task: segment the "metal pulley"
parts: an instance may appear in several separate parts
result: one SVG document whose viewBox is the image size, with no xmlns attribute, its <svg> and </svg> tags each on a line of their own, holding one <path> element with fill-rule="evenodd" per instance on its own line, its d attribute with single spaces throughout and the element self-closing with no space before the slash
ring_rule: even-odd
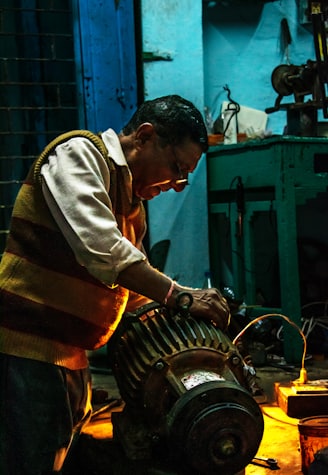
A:
<svg viewBox="0 0 328 475">
<path fill-rule="evenodd" d="M 275 91 L 282 96 L 288 96 L 292 94 L 299 95 L 302 99 L 306 95 L 311 94 L 315 80 L 316 69 L 314 62 L 309 62 L 308 64 L 300 66 L 283 64 L 278 66 L 273 70 L 271 78 L 272 85 Z"/>
<path fill-rule="evenodd" d="M 175 456 L 180 458 L 183 454 L 186 461 L 198 474 L 235 474 L 251 462 L 258 449 L 262 436 L 262 416 L 256 403 L 246 390 L 235 383 L 224 381 L 213 381 L 201 384 L 191 389 L 180 398 L 168 414 L 168 439 L 171 451 L 174 449 Z"/>
</svg>

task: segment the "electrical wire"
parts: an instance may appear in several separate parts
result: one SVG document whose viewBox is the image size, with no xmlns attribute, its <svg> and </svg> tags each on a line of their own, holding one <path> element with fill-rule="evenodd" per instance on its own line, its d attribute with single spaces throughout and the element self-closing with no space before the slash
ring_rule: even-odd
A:
<svg viewBox="0 0 328 475">
<path fill-rule="evenodd" d="M 249 269 L 245 266 L 244 257 L 239 251 L 231 248 L 231 253 L 236 255 L 239 259 L 243 268 L 246 273 L 254 275 L 256 274 L 261 275 L 266 275 L 272 267 L 274 262 L 275 256 L 272 256 L 267 268 L 260 272 L 255 270 Z M 231 207 L 232 199 L 229 198 L 229 200 L 227 203 L 228 207 L 227 216 L 227 220 L 228 222 L 226 226 L 226 230 L 224 231 L 225 241 L 226 243 L 230 242 L 228 240 L 231 235 Z M 235 184 L 237 181 L 237 184 L 242 182 L 242 177 L 239 175 L 234 176 L 229 185 L 229 193 L 232 191 Z M 271 218 L 272 214 L 273 205 L 271 199 L 271 204 L 269 212 L 270 219 L 270 223 L 273 229 L 274 235 L 277 236 L 277 232 L 276 228 L 273 223 Z"/>
<path fill-rule="evenodd" d="M 306 338 L 303 332 L 299 326 L 285 315 L 277 313 L 270 314 L 266 314 L 256 318 L 247 324 L 237 335 L 232 342 L 235 346 L 236 343 L 252 325 L 264 319 L 271 317 L 277 317 L 281 318 L 296 329 L 299 333 L 303 340 L 303 352 L 301 361 L 301 365 L 300 376 L 298 380 L 294 381 L 297 385 L 297 383 L 303 384 L 307 382 L 307 373 L 305 367 L 305 360 L 307 348 L 307 343 Z"/>
</svg>

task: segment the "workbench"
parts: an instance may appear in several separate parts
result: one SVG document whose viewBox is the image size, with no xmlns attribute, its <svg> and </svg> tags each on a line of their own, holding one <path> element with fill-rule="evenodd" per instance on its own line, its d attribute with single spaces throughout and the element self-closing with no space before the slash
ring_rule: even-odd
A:
<svg viewBox="0 0 328 475">
<path fill-rule="evenodd" d="M 279 291 L 279 305 L 275 310 L 287 316 L 301 327 L 301 302 L 298 261 L 297 228 L 297 206 L 306 204 L 307 200 L 314 198 L 320 193 L 327 193 L 328 179 L 328 139 L 287 136 L 274 136 L 269 138 L 248 141 L 231 145 L 221 145 L 210 147 L 207 158 L 210 263 L 214 284 L 219 287 L 225 280 L 225 267 L 230 267 L 233 278 L 233 289 L 236 298 L 246 302 L 250 306 L 257 302 L 258 277 L 256 271 L 255 264 L 260 258 L 256 247 L 255 232 L 275 235 L 277 245 L 278 265 L 277 274 L 272 276 L 272 283 Z M 301 339 L 296 337 L 293 328 L 284 328 L 284 350 L 287 361 L 293 362 L 300 361 L 303 346 Z M 256 214 L 266 213 L 272 225 L 271 229 L 256 230 L 254 225 Z"/>
</svg>

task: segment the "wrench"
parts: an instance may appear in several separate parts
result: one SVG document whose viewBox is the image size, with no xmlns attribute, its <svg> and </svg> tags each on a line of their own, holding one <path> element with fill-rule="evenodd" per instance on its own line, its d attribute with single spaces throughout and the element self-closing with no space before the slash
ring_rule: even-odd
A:
<svg viewBox="0 0 328 475">
<path fill-rule="evenodd" d="M 257 460 L 258 461 L 266 463 L 271 470 L 278 470 L 279 468 L 277 459 L 272 458 L 260 457 L 254 457 L 253 459 L 255 465 Z"/>
</svg>

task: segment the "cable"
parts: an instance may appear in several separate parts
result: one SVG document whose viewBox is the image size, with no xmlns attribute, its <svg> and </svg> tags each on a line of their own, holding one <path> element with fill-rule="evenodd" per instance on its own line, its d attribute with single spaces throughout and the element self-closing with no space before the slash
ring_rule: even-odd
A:
<svg viewBox="0 0 328 475">
<path fill-rule="evenodd" d="M 307 343 L 306 338 L 303 332 L 298 325 L 297 325 L 285 315 L 272 313 L 273 314 L 266 314 L 256 318 L 247 324 L 237 335 L 232 342 L 235 345 L 238 340 L 242 337 L 249 327 L 261 320 L 271 317 L 279 317 L 283 319 L 297 330 L 301 336 L 303 340 L 303 352 L 302 356 L 300 374 L 299 379 L 294 381 L 294 383 L 299 384 L 305 384 L 307 381 L 307 372 L 305 368 L 305 360 L 307 348 Z"/>
</svg>

